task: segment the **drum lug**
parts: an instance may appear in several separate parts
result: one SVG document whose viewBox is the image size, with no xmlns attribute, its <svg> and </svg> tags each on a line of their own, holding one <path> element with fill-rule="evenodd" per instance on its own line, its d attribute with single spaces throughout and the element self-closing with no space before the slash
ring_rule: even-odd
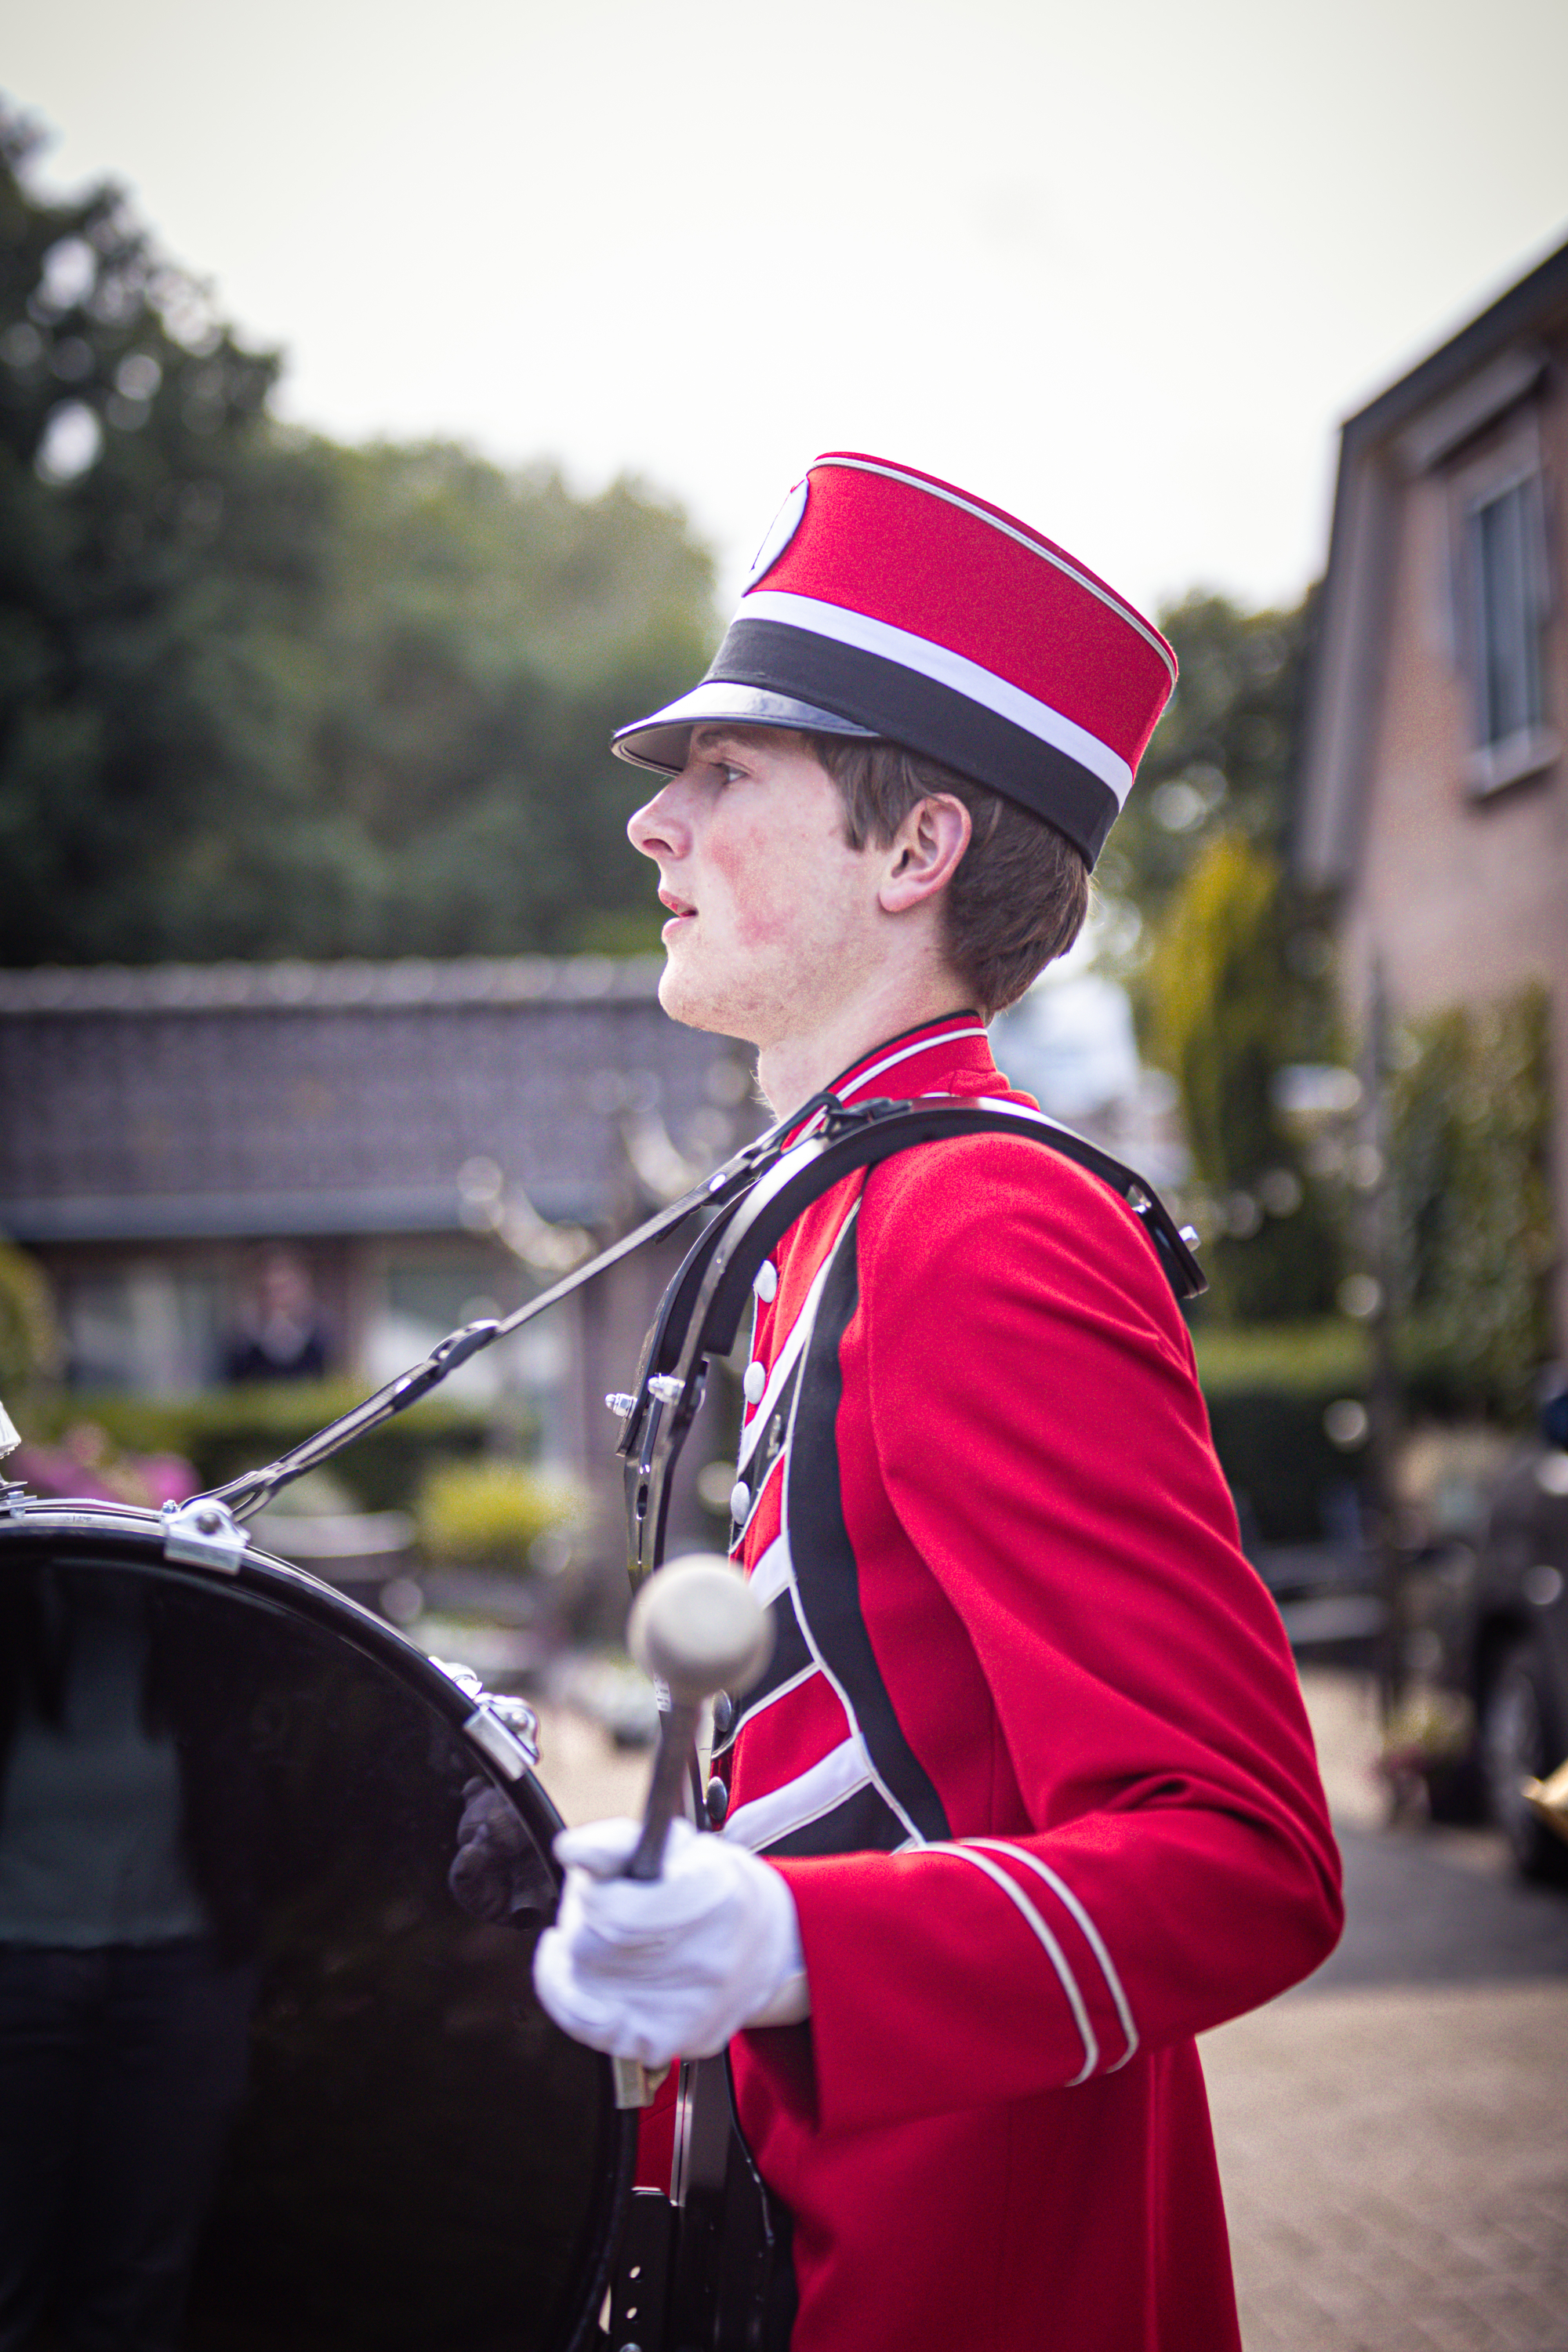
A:
<svg viewBox="0 0 1568 2352">
<path fill-rule="evenodd" d="M 537 1766 L 540 1759 L 539 1722 L 535 1710 L 526 1700 L 513 1694 L 493 1694 L 488 1692 L 483 1695 L 483 1703 L 503 1724 L 528 1753 L 531 1766 Z"/>
<path fill-rule="evenodd" d="M 465 1721 L 464 1730 L 512 1780 L 521 1778 L 524 1770 L 537 1767 L 540 1760 L 538 1716 L 527 1701 L 512 1694 L 490 1694 L 471 1667 L 432 1655 L 429 1662 L 475 1703 L 475 1713 Z"/>
<path fill-rule="evenodd" d="M 165 1504 L 163 1507 L 164 1528 L 163 1552 L 166 1559 L 186 1562 L 232 1575 L 237 1573 L 247 1547 L 247 1536 L 225 1504 L 212 1496 L 197 1496 L 179 1505 Z"/>
<path fill-rule="evenodd" d="M 490 1703 L 482 1704 L 465 1722 L 462 1728 L 468 1738 L 484 1751 L 508 1780 L 518 1780 L 539 1760 L 537 1746 L 531 1748 L 501 1720 Z"/>
<path fill-rule="evenodd" d="M 429 1662 L 476 1703 L 483 1703 L 488 1697 L 479 1676 L 469 1667 L 457 1661 L 451 1661 L 431 1654 Z"/>
</svg>

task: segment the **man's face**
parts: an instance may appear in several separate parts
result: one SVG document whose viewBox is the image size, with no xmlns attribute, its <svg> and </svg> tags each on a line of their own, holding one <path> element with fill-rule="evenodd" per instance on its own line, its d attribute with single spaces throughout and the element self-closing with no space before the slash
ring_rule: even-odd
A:
<svg viewBox="0 0 1568 2352">
<path fill-rule="evenodd" d="M 662 930 L 668 959 L 658 994 L 667 1013 L 688 1025 L 743 1038 L 761 1048 L 815 1031 L 874 972 L 883 948 L 877 892 L 882 866 L 876 853 L 849 847 L 838 789 L 815 758 L 788 732 L 703 726 L 693 730 L 686 766 L 627 824 L 630 841 L 659 866 L 659 898 L 672 912 Z"/>
</svg>

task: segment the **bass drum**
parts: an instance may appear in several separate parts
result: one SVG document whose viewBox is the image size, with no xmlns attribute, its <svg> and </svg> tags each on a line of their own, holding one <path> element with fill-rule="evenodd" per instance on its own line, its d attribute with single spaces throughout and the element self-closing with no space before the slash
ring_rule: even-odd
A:
<svg viewBox="0 0 1568 2352">
<path fill-rule="evenodd" d="M 564 2352 L 593 2338 L 631 2169 L 637 2117 L 616 2111 L 609 2063 L 561 2035 L 535 2001 L 531 1955 L 560 1883 L 550 1843 L 561 1820 L 498 1716 L 392 1629 L 304 1573 L 251 1550 L 220 1566 L 168 1559 L 166 1524 L 151 1514 L 26 1502 L 0 1517 L 0 2352 Z M 500 1924 L 462 1908 L 448 1887 L 459 1819 L 477 1776 L 501 1794 L 511 1859 Z"/>
</svg>

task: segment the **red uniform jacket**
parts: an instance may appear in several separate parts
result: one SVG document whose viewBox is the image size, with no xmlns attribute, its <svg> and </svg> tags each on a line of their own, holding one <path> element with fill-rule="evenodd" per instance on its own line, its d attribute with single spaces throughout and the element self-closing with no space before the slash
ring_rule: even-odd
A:
<svg viewBox="0 0 1568 2352">
<path fill-rule="evenodd" d="M 794 2352 L 1224 2352 L 1238 2344 L 1226 2234 L 1194 2034 L 1276 1995 L 1324 1958 L 1341 1927 L 1338 1862 L 1290 1658 L 1275 1607 L 1238 1549 L 1236 1517 L 1214 1454 L 1186 1329 L 1148 1236 L 1102 1181 L 1032 1141 L 984 1136 L 922 1145 L 845 1180 L 800 1218 L 762 1275 L 740 1472 L 748 1490 L 738 1549 L 776 1625 L 774 1657 L 718 1765 L 731 1790 L 725 1832 L 771 1858 L 796 1899 L 812 1995 L 808 2025 L 740 2035 L 731 2049 L 740 2115 L 763 2174 L 793 2213 L 800 2305 Z M 977 1019 L 963 1014 L 892 1042 L 840 1082 L 843 1097 L 1005 1094 Z"/>
</svg>

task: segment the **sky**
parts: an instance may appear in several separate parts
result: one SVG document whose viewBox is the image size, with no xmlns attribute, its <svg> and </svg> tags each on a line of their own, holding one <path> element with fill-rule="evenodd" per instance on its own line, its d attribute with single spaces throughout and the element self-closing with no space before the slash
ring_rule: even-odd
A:
<svg viewBox="0 0 1568 2352">
<path fill-rule="evenodd" d="M 9 0 L 0 85 L 58 134 L 42 175 L 55 188 L 116 175 L 171 255 L 215 284 L 220 309 L 253 340 L 288 352 L 282 413 L 342 438 L 456 436 L 508 463 L 553 457 L 583 491 L 627 470 L 681 504 L 719 552 L 727 599 L 788 486 L 820 448 L 868 448 L 947 477 L 1026 517 L 1147 607 L 1200 583 L 1255 604 L 1293 600 L 1323 565 L 1336 424 L 1568 236 L 1568 10 L 1560 0 L 1320 0 L 1311 11 L 1248 0 L 1089 7 L 1020 0 L 576 0 L 567 8 L 528 0 L 272 0 L 264 11 L 177 0 L 26 10 Z"/>
</svg>

